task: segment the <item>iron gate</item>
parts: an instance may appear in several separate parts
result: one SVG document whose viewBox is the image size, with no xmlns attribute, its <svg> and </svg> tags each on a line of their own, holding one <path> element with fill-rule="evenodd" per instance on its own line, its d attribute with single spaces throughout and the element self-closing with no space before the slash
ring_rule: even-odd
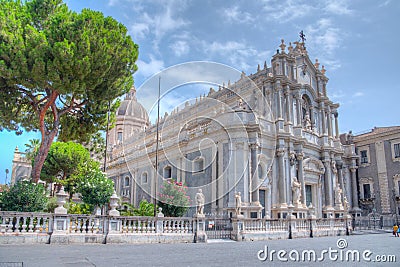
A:
<svg viewBox="0 0 400 267">
<path fill-rule="evenodd" d="M 231 231 L 233 230 L 232 223 L 231 219 L 229 218 L 209 217 L 210 218 L 206 218 L 206 223 L 205 228 L 208 240 L 209 239 L 230 239 L 231 237 Z"/>
</svg>

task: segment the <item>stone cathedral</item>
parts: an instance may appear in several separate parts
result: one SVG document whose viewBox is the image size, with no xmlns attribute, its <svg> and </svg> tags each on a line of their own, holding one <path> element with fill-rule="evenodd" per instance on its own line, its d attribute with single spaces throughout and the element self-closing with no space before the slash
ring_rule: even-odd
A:
<svg viewBox="0 0 400 267">
<path fill-rule="evenodd" d="M 108 134 L 108 147 L 106 171 L 110 179 L 114 181 L 116 190 L 123 200 L 136 205 L 145 198 L 150 201 L 160 192 L 163 181 L 173 179 L 186 185 L 194 207 L 193 200 L 198 189 L 202 189 L 206 200 L 205 213 L 231 216 L 235 208 L 235 198 L 240 193 L 243 215 L 248 218 L 286 218 L 289 214 L 301 219 L 312 213 L 320 218 L 327 217 L 339 217 L 354 210 L 353 203 L 357 203 L 357 194 L 353 197 L 352 191 L 356 190 L 356 156 L 339 142 L 338 105 L 328 99 L 326 69 L 316 60 L 312 64 L 303 40 L 286 45 L 283 39 L 269 65 L 265 62 L 263 67 L 258 66 L 256 73 L 248 75 L 242 72 L 240 79 L 234 82 L 226 81 L 215 88 L 210 88 L 209 93 L 176 109 L 160 118 L 158 125 L 150 123 L 147 111 L 137 100 L 135 87 L 128 93 L 118 109 L 116 125 Z M 189 217 L 195 211 L 192 207 L 188 213 Z"/>
</svg>

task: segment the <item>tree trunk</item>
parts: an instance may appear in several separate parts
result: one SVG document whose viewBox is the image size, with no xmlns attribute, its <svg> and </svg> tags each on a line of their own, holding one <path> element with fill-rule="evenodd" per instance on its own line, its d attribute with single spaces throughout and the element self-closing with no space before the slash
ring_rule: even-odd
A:
<svg viewBox="0 0 400 267">
<path fill-rule="evenodd" d="M 53 130 L 47 133 L 42 133 L 42 141 L 38 152 L 34 160 L 31 176 L 32 176 L 32 181 L 36 183 L 39 181 L 42 168 L 47 156 L 50 149 L 50 147 L 54 139 L 57 134 L 58 130 L 58 123 L 55 123 L 57 126 L 53 128 Z"/>
</svg>

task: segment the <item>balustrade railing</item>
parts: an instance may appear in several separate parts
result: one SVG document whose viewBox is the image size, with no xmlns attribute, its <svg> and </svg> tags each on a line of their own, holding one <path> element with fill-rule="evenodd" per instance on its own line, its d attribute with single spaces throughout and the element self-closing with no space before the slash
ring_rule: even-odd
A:
<svg viewBox="0 0 400 267">
<path fill-rule="evenodd" d="M 0 211 L 0 233 L 47 233 L 52 231 L 52 223 L 51 225 L 52 218 L 52 214 L 42 213 L 30 213 L 10 212 Z"/>
</svg>

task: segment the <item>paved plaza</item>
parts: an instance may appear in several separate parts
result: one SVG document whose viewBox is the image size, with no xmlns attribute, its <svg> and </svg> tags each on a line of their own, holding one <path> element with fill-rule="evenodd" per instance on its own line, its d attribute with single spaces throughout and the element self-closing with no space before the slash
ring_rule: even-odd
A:
<svg viewBox="0 0 400 267">
<path fill-rule="evenodd" d="M 389 233 L 383 234 L 371 234 L 340 237 L 331 237 L 251 242 L 214 242 L 199 244 L 192 243 L 184 244 L 156 244 L 102 245 L 0 245 L 0 262 L 23 262 L 23 267 L 40 266 L 154 266 L 284 266 L 337 266 L 345 264 L 345 266 L 399 266 L 398 262 L 379 263 L 375 261 L 376 256 L 388 260 L 393 261 L 390 255 L 394 255 L 397 261 L 400 261 L 400 238 L 395 238 Z M 360 254 L 360 261 L 353 261 L 352 254 L 356 249 Z M 312 250 L 316 253 L 316 262 L 308 259 Z M 266 247 L 268 251 L 268 257 L 263 261 L 258 258 L 264 259 Z M 280 254 L 281 261 L 278 259 L 278 250 L 285 251 Z M 17 265 L 8 265 L 0 263 L 0 266 L 19 266 Z M 349 261 L 345 261 L 348 254 Z M 299 262 L 295 261 L 298 255 Z M 372 260 L 367 262 L 364 258 Z M 322 257 L 323 261 L 317 261 Z M 305 258 L 302 260 L 303 253 Z"/>
</svg>

